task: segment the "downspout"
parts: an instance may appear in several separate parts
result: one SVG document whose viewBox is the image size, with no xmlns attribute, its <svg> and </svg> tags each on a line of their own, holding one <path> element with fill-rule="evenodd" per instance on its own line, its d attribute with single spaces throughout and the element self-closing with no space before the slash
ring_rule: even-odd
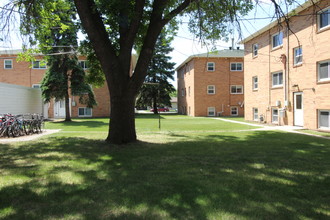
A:
<svg viewBox="0 0 330 220">
<path fill-rule="evenodd" d="M 268 69 L 269 67 L 268 78 L 269 85 L 268 94 L 269 92 L 268 97 L 269 95 L 268 99 L 269 101 L 268 106 L 266 110 L 265 120 L 267 121 L 268 120 L 267 113 L 270 112 L 270 117 L 272 116 L 271 111 L 271 85 L 272 87 L 271 82 L 271 62 L 270 55 L 272 46 L 272 42 L 270 32 L 270 30 L 268 31 L 269 33 L 268 32 L 269 40 L 269 49 L 268 60 L 269 58 L 268 63 Z M 272 118 L 270 118 L 270 122 L 272 122 Z"/>
</svg>

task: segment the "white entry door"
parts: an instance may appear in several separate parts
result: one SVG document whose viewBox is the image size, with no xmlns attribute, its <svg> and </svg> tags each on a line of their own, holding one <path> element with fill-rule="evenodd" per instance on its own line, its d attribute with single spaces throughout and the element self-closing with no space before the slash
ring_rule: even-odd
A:
<svg viewBox="0 0 330 220">
<path fill-rule="evenodd" d="M 65 118 L 66 114 L 65 109 L 65 101 L 64 99 L 59 101 L 58 101 L 54 103 L 54 117 L 57 118 Z M 71 99 L 70 98 L 69 103 L 71 103 Z M 70 113 L 71 111 L 71 105 L 70 107 Z"/>
<path fill-rule="evenodd" d="M 303 126 L 304 122 L 303 121 L 304 114 L 303 116 L 303 93 L 301 92 L 297 93 L 294 93 L 294 125 L 297 126 Z"/>
</svg>

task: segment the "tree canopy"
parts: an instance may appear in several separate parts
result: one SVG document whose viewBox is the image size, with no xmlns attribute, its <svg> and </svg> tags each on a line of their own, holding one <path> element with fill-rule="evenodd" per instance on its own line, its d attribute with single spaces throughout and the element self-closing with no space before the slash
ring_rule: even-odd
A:
<svg viewBox="0 0 330 220">
<path fill-rule="evenodd" d="M 165 27 L 174 32 L 181 17 L 184 16 L 189 18 L 189 28 L 198 38 L 208 40 L 226 39 L 228 32 L 227 26 L 236 20 L 237 16 L 242 16 L 248 13 L 258 1 L 248 0 L 74 0 L 73 2 L 68 0 L 70 7 L 68 11 L 76 11 L 80 17 L 80 21 L 105 76 L 110 95 L 111 107 L 109 133 L 106 140 L 111 143 L 120 144 L 132 142 L 136 140 L 134 112 L 135 99 L 147 75 L 147 70 L 153 54 L 157 38 Z M 65 23 L 56 23 L 57 16 L 53 11 L 53 7 L 63 0 L 17 0 L 13 2 L 21 14 L 22 22 L 30 23 L 31 18 L 51 18 L 52 20 L 47 28 L 51 29 L 59 26 L 66 27 Z M 139 58 L 133 73 L 131 66 L 131 55 L 133 48 L 139 50 Z M 271 0 L 277 8 L 276 0 Z M 295 0 L 284 0 L 289 3 Z M 282 15 L 282 11 L 278 10 L 278 14 Z"/>
</svg>

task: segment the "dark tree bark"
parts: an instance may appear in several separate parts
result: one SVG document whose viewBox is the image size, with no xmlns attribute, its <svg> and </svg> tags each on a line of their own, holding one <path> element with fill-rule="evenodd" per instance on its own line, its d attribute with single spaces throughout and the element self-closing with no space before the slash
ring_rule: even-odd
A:
<svg viewBox="0 0 330 220">
<path fill-rule="evenodd" d="M 65 121 L 71 121 L 70 107 L 70 103 L 69 94 L 68 90 L 66 90 L 65 101 L 65 110 L 66 114 L 65 117 Z"/>
<path fill-rule="evenodd" d="M 123 144 L 136 141 L 136 137 L 134 111 L 135 100 L 139 90 L 147 74 L 147 69 L 153 54 L 156 41 L 164 26 L 174 17 L 188 6 L 193 0 L 185 0 L 178 8 L 173 10 L 166 18 L 163 18 L 164 6 L 169 2 L 161 0 L 154 0 L 153 5 L 153 10 L 150 16 L 149 24 L 143 42 L 135 70 L 133 75 L 130 74 L 131 58 L 131 54 L 134 43 L 136 39 L 143 13 L 145 0 L 136 0 L 134 17 L 128 26 L 120 26 L 119 30 L 120 38 L 120 50 L 116 51 L 110 40 L 101 17 L 93 0 L 74 0 L 77 10 L 83 26 L 86 31 L 95 52 L 99 60 L 107 82 L 110 94 L 111 111 L 109 133 L 106 141 L 116 144 Z M 122 14 L 125 15 L 125 10 Z"/>
</svg>

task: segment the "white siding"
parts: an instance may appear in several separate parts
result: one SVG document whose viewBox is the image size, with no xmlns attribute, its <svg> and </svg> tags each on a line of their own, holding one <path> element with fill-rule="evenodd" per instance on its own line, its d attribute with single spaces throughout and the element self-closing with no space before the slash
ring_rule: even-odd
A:
<svg viewBox="0 0 330 220">
<path fill-rule="evenodd" d="M 13 114 L 21 114 L 36 113 L 43 114 L 43 107 L 41 94 L 41 90 L 32 88 L 15 85 L 10 84 L 0 83 L 0 114 L 10 113 Z"/>
</svg>

